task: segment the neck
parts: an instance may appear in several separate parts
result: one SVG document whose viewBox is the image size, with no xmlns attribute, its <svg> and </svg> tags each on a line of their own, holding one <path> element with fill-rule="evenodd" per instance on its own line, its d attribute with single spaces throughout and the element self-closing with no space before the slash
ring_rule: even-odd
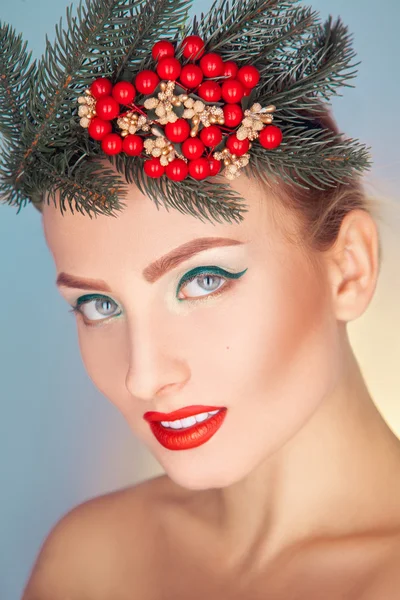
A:
<svg viewBox="0 0 400 600">
<path fill-rule="evenodd" d="M 396 484 L 400 462 L 400 443 L 386 424 L 373 403 L 346 335 L 345 352 L 345 373 L 332 394 L 325 398 L 308 423 L 289 441 L 243 480 L 226 488 L 209 490 L 208 495 L 218 537 L 227 549 L 232 565 L 248 560 L 252 562 L 269 560 L 288 547 L 306 540 L 364 534 L 368 531 L 389 529 L 395 518 L 399 518 L 399 509 L 394 500 L 397 494 L 386 494 Z"/>
</svg>

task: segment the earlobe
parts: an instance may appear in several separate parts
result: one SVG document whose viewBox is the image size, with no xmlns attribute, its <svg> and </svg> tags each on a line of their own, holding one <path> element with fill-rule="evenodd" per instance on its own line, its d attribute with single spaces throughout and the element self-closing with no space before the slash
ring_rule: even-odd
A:
<svg viewBox="0 0 400 600">
<path fill-rule="evenodd" d="M 368 306 L 373 296 L 377 283 L 379 268 L 379 235 L 376 223 L 372 217 L 366 210 L 356 209 L 346 215 L 342 222 L 337 239 L 329 255 L 330 263 L 330 279 L 333 298 L 333 304 L 337 320 L 343 321 L 351 321 L 362 315 Z"/>
</svg>

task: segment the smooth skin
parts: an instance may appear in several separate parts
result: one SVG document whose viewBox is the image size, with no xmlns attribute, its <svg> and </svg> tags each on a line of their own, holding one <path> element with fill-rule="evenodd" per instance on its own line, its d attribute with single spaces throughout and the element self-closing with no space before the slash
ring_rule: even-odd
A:
<svg viewBox="0 0 400 600">
<path fill-rule="evenodd" d="M 329 599 L 395 600 L 400 582 L 400 443 L 375 407 L 349 342 L 346 324 L 363 315 L 373 297 L 378 277 L 378 234 L 375 222 L 366 211 L 354 210 L 344 218 L 336 244 L 327 252 L 310 251 L 303 242 L 298 220 L 244 174 L 230 184 L 246 198 L 249 211 L 241 223 L 209 223 L 161 206 L 160 210 L 131 183 L 125 209 L 116 219 L 61 212 L 51 204 L 44 207 L 42 226 L 58 272 L 106 281 L 112 292 L 97 292 L 112 304 L 91 303 L 76 317 L 81 355 L 92 382 L 122 413 L 135 436 L 146 445 L 165 470 L 167 475 L 90 500 L 71 510 L 53 528 L 42 547 L 22 600 L 148 600 L 202 598 L 297 600 Z M 149 410 L 168 412 L 195 403 L 229 408 L 222 428 L 204 445 L 185 451 L 169 451 L 158 443 L 142 415 Z M 151 283 L 142 273 L 148 264 L 181 244 L 202 237 L 230 237 L 245 243 L 203 250 Z M 177 299 L 177 283 L 191 268 L 214 265 L 234 273 L 248 269 L 225 292 L 213 297 L 199 278 L 185 289 L 185 301 Z M 60 293 L 70 305 L 94 290 L 60 287 Z M 90 327 L 83 319 L 104 319 Z"/>
</svg>

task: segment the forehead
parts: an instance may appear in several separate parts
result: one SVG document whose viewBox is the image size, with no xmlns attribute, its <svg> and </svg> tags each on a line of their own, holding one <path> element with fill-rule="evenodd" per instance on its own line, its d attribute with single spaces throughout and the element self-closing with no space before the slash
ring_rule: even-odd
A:
<svg viewBox="0 0 400 600">
<path fill-rule="evenodd" d="M 275 228 L 269 222 L 265 204 L 269 199 L 256 182 L 241 174 L 231 185 L 246 201 L 247 212 L 243 214 L 244 219 L 239 223 L 229 223 L 221 219 L 222 223 L 203 221 L 189 214 L 184 214 L 171 207 L 166 208 L 162 203 L 157 207 L 153 200 L 142 194 L 135 184 L 129 184 L 123 200 L 126 207 L 114 217 L 104 215 L 90 216 L 74 211 L 74 215 L 68 208 L 63 214 L 52 202 L 43 204 L 43 224 L 46 241 L 60 268 L 72 267 L 81 264 L 83 259 L 95 258 L 96 253 L 120 256 L 141 257 L 145 260 L 151 260 L 177 246 L 197 237 L 217 236 L 232 237 L 245 242 L 254 240 L 261 236 L 266 239 L 272 239 Z"/>
</svg>

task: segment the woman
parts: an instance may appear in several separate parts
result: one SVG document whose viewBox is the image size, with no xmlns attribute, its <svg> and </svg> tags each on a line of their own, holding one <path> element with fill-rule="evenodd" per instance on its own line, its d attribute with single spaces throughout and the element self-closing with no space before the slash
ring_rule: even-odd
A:
<svg viewBox="0 0 400 600">
<path fill-rule="evenodd" d="M 337 197 L 337 210 L 346 212 L 333 244 L 321 252 L 309 234 L 317 220 L 305 225 L 293 210 L 254 181 L 242 176 L 230 184 L 247 197 L 249 209 L 244 223 L 210 225 L 175 211 L 159 210 L 131 183 L 126 210 L 119 219 L 62 214 L 52 205 L 43 204 L 44 232 L 62 283 L 60 293 L 71 306 L 80 301 L 77 322 L 83 362 L 94 384 L 121 411 L 135 435 L 145 443 L 167 472 L 164 476 L 88 502 L 74 509 L 56 526 L 45 545 L 42 557 L 24 598 L 46 598 L 46 588 L 75 597 L 87 590 L 88 598 L 126 598 L 135 589 L 138 598 L 185 597 L 189 588 L 191 597 L 263 598 L 267 589 L 270 598 L 396 598 L 398 581 L 400 506 L 400 444 L 376 410 L 349 343 L 346 324 L 363 314 L 372 298 L 378 277 L 378 236 L 374 220 L 355 192 Z M 189 414 L 224 409 L 226 415 L 211 428 L 212 436 L 193 448 L 176 449 L 172 441 L 153 432 L 145 415 L 153 411 L 167 413 L 195 405 Z M 320 240 L 332 237 L 330 219 L 321 224 L 317 236 Z M 148 266 L 181 246 L 179 258 Z M 179 284 L 199 268 L 212 274 Z M 82 282 L 75 288 L 78 278 L 101 280 L 92 287 Z"/>
<path fill-rule="evenodd" d="M 74 508 L 57 523 L 44 543 L 24 593 L 24 600 L 158 598 L 293 598 L 359 598 L 364 600 L 396 598 L 400 558 L 400 444 L 375 408 L 348 339 L 347 324 L 364 313 L 374 295 L 379 269 L 378 229 L 356 172 L 324 190 L 313 186 L 319 174 L 303 170 L 301 179 L 311 186 L 300 190 L 292 180 L 242 168 L 242 174 L 228 183 L 232 191 L 246 200 L 246 217 L 238 222 L 205 222 L 189 214 L 156 206 L 127 175 L 126 205 L 116 220 L 103 213 L 93 220 L 83 214 L 60 211 L 64 192 L 53 188 L 55 203 L 44 201 L 42 206 L 44 234 L 57 268 L 57 282 L 61 295 L 76 311 L 80 347 L 85 367 L 94 384 L 121 411 L 135 435 L 145 443 L 166 471 L 164 476 L 91 500 Z M 318 120 L 303 113 L 309 124 L 303 131 L 334 132 L 334 126 L 327 116 Z M 215 176 L 215 198 L 224 175 Z M 311 161 L 319 153 L 314 145 L 307 158 Z"/>
</svg>

